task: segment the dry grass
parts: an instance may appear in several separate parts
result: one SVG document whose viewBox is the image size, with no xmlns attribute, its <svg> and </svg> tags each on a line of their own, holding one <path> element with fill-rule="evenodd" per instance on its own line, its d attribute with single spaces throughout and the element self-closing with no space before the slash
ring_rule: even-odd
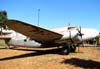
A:
<svg viewBox="0 0 100 69">
<path fill-rule="evenodd" d="M 59 54 L 59 51 L 55 49 L 54 50 L 52 49 L 48 50 L 40 48 L 23 48 L 19 47 L 21 48 L 9 49 L 4 49 L 4 48 L 0 46 L 0 69 L 100 69 L 100 47 L 83 47 L 85 48 L 81 47 L 78 52 L 78 49 L 77 48 L 76 53 L 71 53 L 68 55 L 63 55 Z"/>
</svg>

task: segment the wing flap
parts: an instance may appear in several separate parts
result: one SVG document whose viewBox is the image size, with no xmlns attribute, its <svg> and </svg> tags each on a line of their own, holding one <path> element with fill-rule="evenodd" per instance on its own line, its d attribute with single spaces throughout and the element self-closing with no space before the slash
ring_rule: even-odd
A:
<svg viewBox="0 0 100 69">
<path fill-rule="evenodd" d="M 62 35 L 52 31 L 38 27 L 24 22 L 16 20 L 7 20 L 6 23 L 10 29 L 11 27 L 12 30 L 16 30 L 14 31 L 21 33 L 26 36 L 37 41 L 45 43 L 45 42 L 49 42 L 54 40 L 59 39 L 63 36 Z"/>
</svg>

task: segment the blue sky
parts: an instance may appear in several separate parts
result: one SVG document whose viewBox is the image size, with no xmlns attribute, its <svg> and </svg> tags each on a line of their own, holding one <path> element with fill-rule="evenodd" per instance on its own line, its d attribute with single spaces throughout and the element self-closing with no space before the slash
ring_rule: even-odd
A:
<svg viewBox="0 0 100 69">
<path fill-rule="evenodd" d="M 100 26 L 99 28 L 100 20 L 100 0 L 0 0 L 0 10 L 6 10 L 8 13 L 8 18 L 11 19 L 15 19 L 30 23 L 34 25 L 37 25 L 37 12 L 39 8 L 40 10 L 40 26 L 46 28 L 50 28 L 62 26 L 68 25 L 69 23 L 78 27 L 80 26 L 85 27 L 95 28 L 99 30 L 100 32 Z"/>
</svg>

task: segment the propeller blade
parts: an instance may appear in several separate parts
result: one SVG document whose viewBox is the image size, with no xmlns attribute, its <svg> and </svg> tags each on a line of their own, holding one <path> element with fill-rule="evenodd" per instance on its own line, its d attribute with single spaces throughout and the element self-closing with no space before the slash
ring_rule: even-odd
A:
<svg viewBox="0 0 100 69">
<path fill-rule="evenodd" d="M 84 48 L 84 45 L 82 37 L 84 34 L 82 34 L 82 31 L 81 26 L 76 30 L 78 31 L 78 35 L 81 41 L 80 43 L 81 43 Z"/>
</svg>

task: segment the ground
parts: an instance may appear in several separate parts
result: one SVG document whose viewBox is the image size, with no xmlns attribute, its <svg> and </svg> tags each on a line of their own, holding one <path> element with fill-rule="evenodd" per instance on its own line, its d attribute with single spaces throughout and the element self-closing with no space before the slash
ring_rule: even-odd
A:
<svg viewBox="0 0 100 69">
<path fill-rule="evenodd" d="M 22 47 L 10 49 L 5 49 L 4 47 L 0 46 L 0 69 L 100 69 L 100 47 L 90 46 L 92 47 L 87 46 L 85 47 L 81 47 L 77 48 L 76 53 L 71 53 L 68 55 L 63 55 L 58 52 L 60 51 L 54 48 L 43 49 L 41 48 L 22 48 Z"/>
</svg>

